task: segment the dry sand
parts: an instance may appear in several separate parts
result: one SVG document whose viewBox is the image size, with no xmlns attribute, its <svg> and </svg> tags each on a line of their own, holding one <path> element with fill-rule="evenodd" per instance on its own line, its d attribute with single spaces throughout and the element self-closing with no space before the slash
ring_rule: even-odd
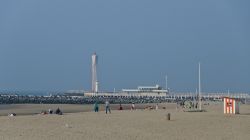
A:
<svg viewBox="0 0 250 140">
<path fill-rule="evenodd" d="M 209 140 L 213 139 L 218 140 L 244 140 L 250 138 L 250 106 L 244 105 L 241 106 L 241 115 L 223 115 L 222 105 L 211 105 L 206 108 L 208 112 L 198 113 L 192 113 L 184 112 L 180 110 L 176 111 L 174 104 L 166 104 L 167 110 L 143 110 L 129 111 L 131 110 L 123 111 L 112 111 L 112 114 L 107 115 L 103 112 L 96 113 L 92 112 L 71 113 L 60 116 L 54 115 L 33 115 L 12 117 L 2 116 L 0 118 L 0 140 L 78 140 L 153 140 Z M 166 114 L 171 112 L 171 121 L 166 121 Z M 74 107 L 69 105 L 69 108 Z"/>
</svg>

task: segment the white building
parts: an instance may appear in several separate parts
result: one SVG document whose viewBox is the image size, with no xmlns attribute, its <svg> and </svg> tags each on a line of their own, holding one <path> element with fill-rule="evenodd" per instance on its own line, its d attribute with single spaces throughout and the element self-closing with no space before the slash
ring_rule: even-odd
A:
<svg viewBox="0 0 250 140">
<path fill-rule="evenodd" d="M 168 94 L 168 90 L 164 89 L 158 85 L 154 86 L 140 86 L 136 89 L 122 89 L 122 92 L 129 94 L 131 96 L 142 96 L 157 97 L 164 97 Z"/>
</svg>

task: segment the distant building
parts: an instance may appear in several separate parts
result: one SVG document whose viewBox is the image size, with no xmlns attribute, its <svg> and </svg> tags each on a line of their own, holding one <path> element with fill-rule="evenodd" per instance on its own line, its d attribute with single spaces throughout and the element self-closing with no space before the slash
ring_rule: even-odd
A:
<svg viewBox="0 0 250 140">
<path fill-rule="evenodd" d="M 166 96 L 168 94 L 168 90 L 166 89 L 164 89 L 158 85 L 154 86 L 140 86 L 136 89 L 122 89 L 122 92 L 128 93 L 129 95 L 136 96 Z"/>
<path fill-rule="evenodd" d="M 118 92 L 100 92 L 97 94 L 96 94 L 93 92 L 85 92 L 85 96 L 115 96 L 132 97 L 165 97 L 169 94 L 168 91 L 168 90 L 163 89 L 158 85 L 154 86 L 140 86 L 136 89 L 122 89 L 122 91 Z"/>
</svg>

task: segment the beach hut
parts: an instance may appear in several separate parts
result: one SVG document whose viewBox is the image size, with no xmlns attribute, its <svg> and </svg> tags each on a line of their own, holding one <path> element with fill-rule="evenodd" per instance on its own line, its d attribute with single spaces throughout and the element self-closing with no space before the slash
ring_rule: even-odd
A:
<svg viewBox="0 0 250 140">
<path fill-rule="evenodd" d="M 235 99 L 236 98 L 224 97 L 224 114 L 239 114 L 239 100 Z"/>
</svg>

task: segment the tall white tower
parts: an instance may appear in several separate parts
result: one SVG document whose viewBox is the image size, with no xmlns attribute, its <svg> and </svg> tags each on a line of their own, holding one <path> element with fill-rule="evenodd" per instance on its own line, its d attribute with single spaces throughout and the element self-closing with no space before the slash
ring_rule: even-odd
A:
<svg viewBox="0 0 250 140">
<path fill-rule="evenodd" d="M 92 56 L 92 92 L 93 92 L 97 93 L 98 91 L 98 86 L 97 73 L 97 69 L 98 57 L 95 52 Z"/>
</svg>

